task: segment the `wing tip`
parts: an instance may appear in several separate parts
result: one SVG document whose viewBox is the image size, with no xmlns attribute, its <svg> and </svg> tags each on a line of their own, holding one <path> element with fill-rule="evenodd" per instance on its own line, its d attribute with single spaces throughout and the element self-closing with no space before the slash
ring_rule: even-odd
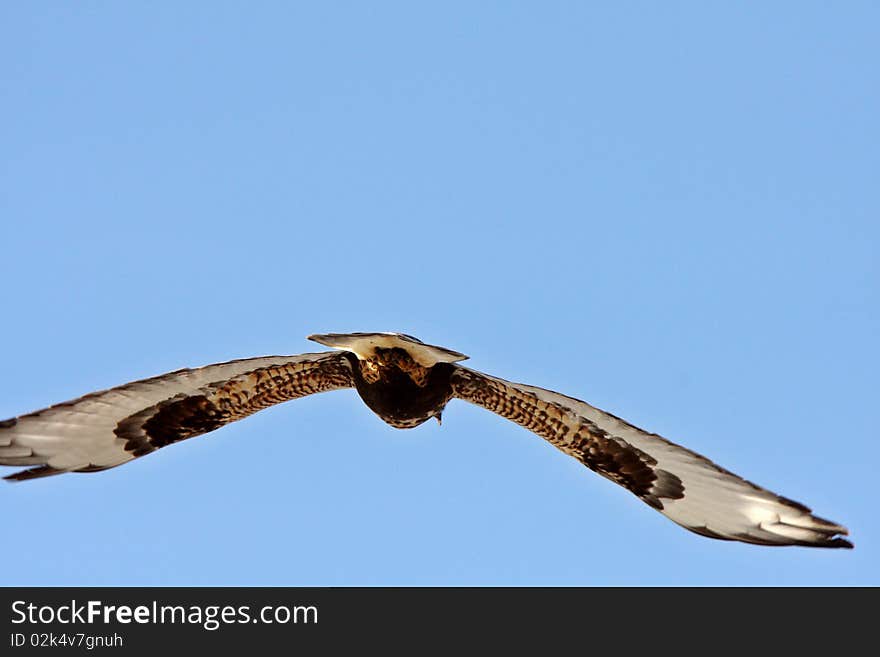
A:
<svg viewBox="0 0 880 657">
<path fill-rule="evenodd" d="M 697 527 L 685 526 L 689 531 L 713 540 L 731 541 L 767 547 L 788 547 L 793 546 L 819 548 L 833 548 L 854 549 L 854 543 L 836 534 L 848 534 L 845 529 L 816 537 L 810 540 L 800 539 L 793 539 L 765 529 L 765 537 L 747 533 L 741 533 L 729 535 L 719 533 L 704 526 Z M 770 534 L 773 538 L 767 538 L 766 534 Z"/>
<path fill-rule="evenodd" d="M 813 537 L 799 544 L 807 546 L 853 549 L 854 545 L 851 541 L 842 537 L 850 535 L 848 529 L 840 524 L 812 514 L 812 510 L 804 505 L 787 499 L 781 498 L 792 506 L 803 512 L 806 517 L 800 522 L 787 519 L 779 524 L 809 531 L 813 533 Z"/>
<path fill-rule="evenodd" d="M 103 471 L 117 466 L 122 464 L 106 465 L 99 465 L 89 464 L 84 466 L 73 469 L 67 468 L 56 468 L 49 465 L 42 465 L 18 471 L 3 477 L 3 479 L 12 483 L 62 474 L 70 472 L 83 473 L 93 473 Z"/>
<path fill-rule="evenodd" d="M 814 528 L 814 531 L 821 533 L 822 537 L 816 542 L 807 544 L 819 547 L 854 549 L 854 543 L 843 536 L 848 536 L 849 532 L 847 528 L 836 523 L 811 515 L 811 519 L 822 525 L 822 529 Z"/>
<path fill-rule="evenodd" d="M 18 471 L 3 477 L 3 479 L 12 483 L 51 476 L 65 473 L 69 470 L 55 468 L 48 465 L 43 465 Z"/>
</svg>

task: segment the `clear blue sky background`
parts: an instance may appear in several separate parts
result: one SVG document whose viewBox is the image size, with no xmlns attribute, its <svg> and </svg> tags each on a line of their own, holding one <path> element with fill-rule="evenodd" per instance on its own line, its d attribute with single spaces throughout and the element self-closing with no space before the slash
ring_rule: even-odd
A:
<svg viewBox="0 0 880 657">
<path fill-rule="evenodd" d="M 1 487 L 3 585 L 301 585 L 880 584 L 877 500 L 878 236 L 880 10 L 877 3 L 525 3 L 4 3 L 0 9 L 0 181 L 1 417 L 9 417 L 94 390 L 167 371 L 240 357 L 321 350 L 303 337 L 313 332 L 396 329 L 468 354 L 474 368 L 580 397 L 712 457 L 723 465 L 850 527 L 856 551 L 774 549 L 712 541 L 690 534 L 521 428 L 462 402 L 451 402 L 442 424 L 398 432 L 375 418 L 352 391 L 335 392 L 296 401 L 103 474 L 66 476 Z"/>
</svg>

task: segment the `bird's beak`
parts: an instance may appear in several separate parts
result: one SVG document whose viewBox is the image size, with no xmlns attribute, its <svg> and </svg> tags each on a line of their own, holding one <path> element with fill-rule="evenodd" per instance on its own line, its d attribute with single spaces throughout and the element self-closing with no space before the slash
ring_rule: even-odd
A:
<svg viewBox="0 0 880 657">
<path fill-rule="evenodd" d="M 441 415 L 442 414 L 438 413 L 434 415 L 434 417 L 437 421 L 439 423 L 437 424 L 442 426 L 442 422 Z"/>
</svg>

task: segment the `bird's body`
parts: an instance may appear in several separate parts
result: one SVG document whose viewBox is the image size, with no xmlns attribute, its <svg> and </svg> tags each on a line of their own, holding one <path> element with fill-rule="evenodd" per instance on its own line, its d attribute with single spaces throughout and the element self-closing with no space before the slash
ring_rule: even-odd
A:
<svg viewBox="0 0 880 657">
<path fill-rule="evenodd" d="M 426 345 L 411 336 L 378 334 L 329 334 L 308 336 L 312 340 L 344 351 L 349 354 L 355 386 L 364 403 L 387 423 L 397 429 L 413 428 L 434 417 L 440 422 L 442 412 L 453 393 L 450 379 L 454 369 L 450 363 L 466 359 L 464 355 L 431 345 Z"/>
<path fill-rule="evenodd" d="M 739 477 L 702 456 L 583 402 L 542 388 L 505 381 L 456 364 L 468 357 L 446 348 L 425 344 L 410 336 L 392 333 L 317 334 L 309 338 L 341 351 L 246 359 L 178 371 L 95 393 L 0 423 L 0 465 L 32 466 L 5 478 L 17 481 L 70 472 L 94 472 L 114 467 L 179 441 L 203 434 L 278 403 L 318 392 L 354 387 L 369 408 L 394 428 L 413 428 L 432 418 L 439 420 L 446 405 L 454 397 L 481 406 L 530 430 L 601 475 L 622 486 L 681 526 L 707 537 L 766 545 L 798 545 L 822 547 L 852 547 L 845 527 L 812 515 L 810 509 Z"/>
</svg>

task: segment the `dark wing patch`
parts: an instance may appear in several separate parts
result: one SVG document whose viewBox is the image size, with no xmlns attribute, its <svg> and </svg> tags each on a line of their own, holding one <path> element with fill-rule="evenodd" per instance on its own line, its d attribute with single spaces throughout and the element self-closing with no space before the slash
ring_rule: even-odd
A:
<svg viewBox="0 0 880 657">
<path fill-rule="evenodd" d="M 837 535 L 847 535 L 847 529 L 841 525 L 813 515 L 809 508 L 748 481 L 692 451 L 632 425 L 587 403 L 546 389 L 510 382 L 456 365 L 451 380 L 454 396 L 486 408 L 527 428 L 605 477 L 623 486 L 675 522 L 689 530 L 707 537 L 765 545 L 796 545 L 826 547 L 852 547 L 851 542 Z"/>
<path fill-rule="evenodd" d="M 229 380 L 210 384 L 200 389 L 201 394 L 176 396 L 123 419 L 115 430 L 116 435 L 126 440 L 125 449 L 139 456 L 182 440 L 204 434 L 276 404 L 317 393 L 353 385 L 350 365 L 343 353 L 318 363 L 295 363 L 257 369 Z"/>
<path fill-rule="evenodd" d="M 204 394 L 190 395 L 180 394 L 121 420 L 113 432 L 119 437 L 126 440 L 124 448 L 137 457 L 141 456 L 178 441 L 213 431 L 227 423 L 220 412 L 207 398 Z"/>
<path fill-rule="evenodd" d="M 595 424 L 581 418 L 574 422 L 570 411 L 557 404 L 541 400 L 533 393 L 510 388 L 499 381 L 485 377 L 464 368 L 457 368 L 452 378 L 453 393 L 456 397 L 483 407 L 522 426 L 547 440 L 597 473 L 623 486 L 657 510 L 663 509 L 662 498 L 676 499 L 683 496 L 683 485 L 675 475 L 658 469 L 656 460 L 649 455 L 610 435 Z"/>
<path fill-rule="evenodd" d="M 0 423 L 0 465 L 37 467 L 7 476 L 8 480 L 19 481 L 68 472 L 94 472 L 116 466 L 175 442 L 204 433 L 278 403 L 310 394 L 354 385 L 348 353 L 340 352 L 276 356 L 237 360 L 193 369 L 183 369 L 87 395 Z"/>
</svg>

